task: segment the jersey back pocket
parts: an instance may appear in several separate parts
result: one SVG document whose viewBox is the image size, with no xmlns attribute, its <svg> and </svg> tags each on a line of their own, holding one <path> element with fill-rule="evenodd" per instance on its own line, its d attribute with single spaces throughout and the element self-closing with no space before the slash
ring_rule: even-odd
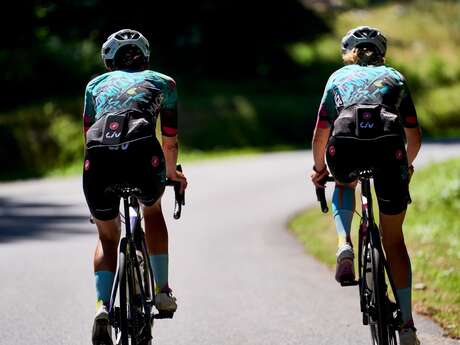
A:
<svg viewBox="0 0 460 345">
<path fill-rule="evenodd" d="M 105 117 L 103 134 L 102 141 L 102 145 L 117 145 L 121 143 L 124 138 L 125 128 L 126 119 L 127 119 L 126 115 L 110 114 Z"/>
</svg>

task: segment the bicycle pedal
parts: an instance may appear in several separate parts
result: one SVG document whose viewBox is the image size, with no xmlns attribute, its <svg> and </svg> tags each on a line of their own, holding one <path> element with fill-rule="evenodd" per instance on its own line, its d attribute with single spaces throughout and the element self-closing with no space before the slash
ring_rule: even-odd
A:
<svg viewBox="0 0 460 345">
<path fill-rule="evenodd" d="M 359 281 L 355 280 L 353 281 L 344 281 L 340 282 L 340 285 L 343 287 L 351 286 L 355 286 L 359 284 Z"/>
<path fill-rule="evenodd" d="M 154 318 L 157 319 L 172 319 L 174 315 L 174 312 L 170 311 L 159 311 L 159 313 L 154 315 Z"/>
<path fill-rule="evenodd" d="M 369 316 L 365 313 L 363 313 L 363 321 L 362 319 L 363 325 L 368 325 L 369 323 Z"/>
</svg>

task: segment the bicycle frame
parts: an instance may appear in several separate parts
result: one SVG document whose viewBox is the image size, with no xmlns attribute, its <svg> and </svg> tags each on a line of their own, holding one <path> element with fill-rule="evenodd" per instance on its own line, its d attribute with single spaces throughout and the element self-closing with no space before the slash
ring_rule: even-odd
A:
<svg viewBox="0 0 460 345">
<path fill-rule="evenodd" d="M 379 228 L 376 224 L 373 212 L 373 203 L 370 179 L 373 178 L 373 169 L 358 171 L 356 175 L 361 185 L 361 198 L 362 212 L 359 230 L 358 261 L 359 281 L 342 283 L 342 286 L 346 286 L 359 285 L 360 301 L 360 305 L 363 316 L 363 324 L 371 326 L 372 337 L 377 336 L 381 339 L 385 339 L 388 335 L 391 344 L 396 344 L 396 339 L 394 333 L 398 327 L 400 322 L 400 312 L 399 307 L 394 308 L 390 302 L 387 296 L 388 287 L 385 281 L 385 275 L 390 284 L 397 306 L 399 306 L 399 301 L 395 292 L 395 286 L 389 270 L 381 240 Z M 324 188 L 317 188 L 316 193 L 321 206 L 323 213 L 329 212 L 325 197 Z M 328 181 L 335 181 L 332 177 L 328 176 L 323 179 L 322 184 L 324 184 Z M 383 321 L 389 328 L 384 332 L 379 324 Z M 369 272 L 369 262 L 373 265 Z M 376 285 L 374 286 L 375 279 L 377 279 Z M 372 275 L 368 277 L 370 271 Z M 386 340 L 382 340 L 385 345 Z M 376 297 L 379 301 L 375 301 Z"/>
<path fill-rule="evenodd" d="M 109 317 L 110 325 L 115 329 L 117 337 L 120 335 L 121 344 L 128 345 L 130 335 L 132 344 L 149 344 L 152 337 L 151 327 L 154 319 L 173 318 L 173 313 L 160 311 L 156 314 L 152 312 L 155 301 L 155 286 L 154 273 L 150 262 L 144 235 L 141 225 L 141 210 L 136 196 L 141 192 L 138 188 L 123 184 L 110 186 L 108 190 L 123 199 L 123 207 L 125 218 L 125 235 L 120 239 L 118 265 L 112 288 L 109 309 Z M 174 187 L 175 198 L 174 219 L 180 219 L 182 207 L 185 204 L 185 194 L 180 192 L 180 182 L 167 180 L 165 185 Z M 141 251 L 145 269 L 141 272 L 140 261 L 137 254 Z M 115 307 L 118 289 L 120 290 L 119 301 L 119 306 Z M 148 272 L 149 278 L 147 279 L 142 275 Z M 181 167 L 177 165 L 177 169 L 181 171 Z"/>
<path fill-rule="evenodd" d="M 153 319 L 152 308 L 155 302 L 155 283 L 153 277 L 153 270 L 148 259 L 145 264 L 150 274 L 150 283 L 151 290 L 148 297 L 147 282 L 144 282 L 136 252 L 141 251 L 145 254 L 147 250 L 145 242 L 143 239 L 143 231 L 141 227 L 141 216 L 139 204 L 136 198 L 132 194 L 132 190 L 128 189 L 122 192 L 124 215 L 125 213 L 125 235 L 120 242 L 120 247 L 126 246 L 126 279 L 129 290 L 127 292 L 130 296 L 134 296 L 136 288 L 132 282 L 137 282 L 139 290 L 137 292 L 140 296 L 140 301 L 144 311 L 143 316 L 145 325 L 150 325 Z M 112 289 L 109 313 L 114 327 L 119 328 L 118 319 L 119 310 L 114 306 L 120 282 L 119 269 L 117 269 Z M 151 339 L 150 327 L 147 329 L 138 329 L 139 333 L 135 335 L 147 340 Z M 148 254 L 143 256 L 148 258 Z"/>
<path fill-rule="evenodd" d="M 363 259 L 368 257 L 369 243 L 370 243 L 371 248 L 375 248 L 376 244 L 380 254 L 382 250 L 380 243 L 380 235 L 377 226 L 376 227 L 373 211 L 373 203 L 370 182 L 370 177 L 361 177 L 359 180 L 361 184 L 361 200 L 362 210 L 361 221 L 359 229 L 358 244 L 358 265 L 359 279 L 360 299 L 361 311 L 363 314 L 363 324 L 367 325 L 368 323 L 366 293 L 365 289 L 367 285 L 366 274 L 363 273 L 365 269 Z"/>
<path fill-rule="evenodd" d="M 128 256 L 134 264 L 135 274 L 139 287 L 141 299 L 146 316 L 146 321 L 150 322 L 151 307 L 154 303 L 154 293 L 152 293 L 152 300 L 148 302 L 146 294 L 146 285 L 142 276 L 139 263 L 136 254 L 136 250 L 144 251 L 145 248 L 137 248 L 136 235 L 141 237 L 141 234 L 136 234 L 136 232 L 142 231 L 140 224 L 141 221 L 139 205 L 135 197 L 132 196 L 127 199 L 124 199 L 125 222 L 127 243 L 128 247 Z M 154 292 L 153 272 L 149 260 L 144 264 L 146 264 L 149 269 L 150 273 L 152 288 Z M 134 216 L 130 216 L 130 209 L 136 214 Z M 146 243 L 141 241 L 144 245 Z"/>
<path fill-rule="evenodd" d="M 399 306 L 399 302 L 393 281 L 385 255 L 381 240 L 380 232 L 374 218 L 373 209 L 373 204 L 370 180 L 372 177 L 372 171 L 367 171 L 360 174 L 359 179 L 361 186 L 362 217 L 359 232 L 358 262 L 359 272 L 360 305 L 363 316 L 363 325 L 373 325 L 370 332 L 379 339 L 385 335 L 387 340 L 383 340 L 385 344 L 388 339 L 392 343 L 396 344 L 395 334 L 400 318 L 400 312 L 399 307 L 396 308 L 396 314 L 395 315 L 387 296 L 388 287 L 385 281 L 385 275 L 390 284 L 397 306 Z M 381 278 L 380 283 L 370 289 L 367 280 L 368 276 L 367 272 L 368 259 L 371 255 L 373 259 L 371 261 L 374 265 L 371 270 L 378 270 L 371 274 L 376 274 Z M 385 319 L 384 321 L 388 328 L 384 333 L 380 333 L 381 326 L 376 326 L 376 322 L 383 322 L 375 319 L 376 313 Z M 378 313 L 374 306 L 370 302 L 369 298 L 381 298 L 379 309 L 383 307 L 383 312 Z M 375 254 L 381 266 L 375 267 Z M 377 267 L 383 267 L 382 271 Z"/>
<path fill-rule="evenodd" d="M 396 289 L 393 280 L 391 276 L 389 267 L 381 241 L 380 232 L 375 222 L 373 211 L 373 204 L 370 180 L 370 175 L 365 177 L 360 177 L 359 180 L 361 183 L 362 219 L 359 231 L 359 264 L 362 265 L 361 255 L 361 251 L 363 247 L 363 241 L 366 246 L 367 251 L 367 243 L 370 243 L 372 248 L 376 248 L 381 255 L 388 280 L 397 304 L 399 307 L 399 302 L 396 292 L 395 294 Z M 362 266 L 358 268 L 361 275 L 362 272 Z"/>
</svg>

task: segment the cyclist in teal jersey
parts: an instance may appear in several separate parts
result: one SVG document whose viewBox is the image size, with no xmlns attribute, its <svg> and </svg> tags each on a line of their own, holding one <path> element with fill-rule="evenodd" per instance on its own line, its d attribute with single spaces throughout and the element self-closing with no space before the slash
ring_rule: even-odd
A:
<svg viewBox="0 0 460 345">
<path fill-rule="evenodd" d="M 379 206 L 382 240 L 400 304 L 403 324 L 400 331 L 400 345 L 416 345 L 420 343 L 416 335 L 411 310 L 411 288 L 412 276 L 410 262 L 404 240 L 402 228 L 409 199 L 408 185 L 413 169 L 412 164 L 418 154 L 421 144 L 421 134 L 414 105 L 404 77 L 396 70 L 383 64 L 386 51 L 386 39 L 379 30 L 365 26 L 351 29 L 342 40 L 342 55 L 345 66 L 333 73 L 327 83 L 319 109 L 312 144 L 314 163 L 311 178 L 316 187 L 324 188 L 319 181 L 329 174 L 326 164 L 326 160 L 336 181 L 332 202 L 333 213 L 339 241 L 337 253 L 336 280 L 340 282 L 354 280 L 354 254 L 350 234 L 352 218 L 355 208 L 355 195 L 356 179 L 349 175 L 365 161 L 378 168 L 373 179 Z M 334 120 L 341 116 L 358 115 L 358 107 L 363 105 L 374 106 L 397 120 L 402 145 L 393 152 L 390 147 L 381 147 L 371 152 L 372 143 L 368 141 L 351 140 L 348 148 L 343 147 L 339 149 L 339 141 L 334 141 L 334 134 L 340 124 Z M 357 129 L 348 136 L 352 137 L 361 128 L 371 125 L 364 120 L 359 123 L 359 119 L 355 121 Z M 408 141 L 406 149 L 402 136 Z M 364 118 L 372 115 L 364 113 Z M 343 131 L 348 129 L 339 128 Z"/>
<path fill-rule="evenodd" d="M 99 237 L 94 256 L 94 268 L 96 291 L 96 315 L 94 320 L 92 340 L 94 345 L 107 345 L 112 344 L 108 322 L 108 307 L 117 261 L 117 250 L 120 234 L 119 198 L 107 193 L 107 187 L 119 183 L 133 184 L 140 188 L 141 193 L 138 197 L 143 206 L 146 240 L 157 288 L 155 300 L 156 308 L 160 311 L 176 312 L 177 304 L 168 283 L 168 233 L 161 207 L 161 197 L 165 187 L 166 177 L 181 182 L 181 191 L 185 190 L 187 183 L 185 176 L 176 169 L 178 152 L 177 129 L 177 95 L 175 81 L 166 75 L 147 69 L 150 55 L 149 44 L 143 35 L 133 30 L 125 29 L 112 34 L 102 46 L 102 58 L 109 72 L 95 78 L 88 83 L 85 93 L 84 117 L 84 129 L 86 146 L 83 176 L 83 187 L 87 203 L 96 224 Z M 157 116 L 160 116 L 162 139 L 161 147 L 154 132 Z"/>
</svg>

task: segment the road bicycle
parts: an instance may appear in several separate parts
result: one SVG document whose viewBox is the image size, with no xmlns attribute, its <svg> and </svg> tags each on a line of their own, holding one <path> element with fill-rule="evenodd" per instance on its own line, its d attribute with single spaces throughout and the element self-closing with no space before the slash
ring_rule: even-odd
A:
<svg viewBox="0 0 460 345">
<path fill-rule="evenodd" d="M 359 276 L 357 281 L 349 281 L 341 283 L 342 286 L 359 286 L 360 304 L 364 325 L 370 325 L 372 345 L 398 345 L 396 334 L 401 324 L 401 314 L 394 284 L 391 276 L 382 245 L 380 232 L 373 215 L 373 207 L 370 181 L 374 175 L 374 169 L 363 169 L 357 171 L 353 174 L 359 181 L 361 185 L 361 204 L 362 211 L 359 229 L 358 252 L 358 268 Z M 328 210 L 324 188 L 316 188 L 317 198 L 321 205 L 322 212 L 327 214 Z M 389 282 L 395 301 L 394 303 L 389 299 L 387 282 Z M 333 176 L 327 176 L 320 183 L 325 186 L 328 181 L 334 181 Z"/>
<path fill-rule="evenodd" d="M 173 318 L 173 312 L 163 312 L 153 313 L 153 307 L 155 303 L 155 285 L 154 274 L 149 259 L 144 232 L 141 225 L 142 217 L 140 206 L 136 196 L 141 192 L 136 186 L 120 184 L 109 187 L 111 192 L 123 199 L 125 233 L 119 243 L 118 265 L 112 289 L 109 310 L 109 322 L 114 330 L 115 340 L 114 345 L 150 345 L 152 341 L 152 330 L 154 319 Z M 175 197 L 174 219 L 180 219 L 182 208 L 185 203 L 185 195 L 180 193 L 180 182 L 167 179 L 166 186 L 174 186 Z M 179 164 L 177 170 L 182 171 Z"/>
</svg>

